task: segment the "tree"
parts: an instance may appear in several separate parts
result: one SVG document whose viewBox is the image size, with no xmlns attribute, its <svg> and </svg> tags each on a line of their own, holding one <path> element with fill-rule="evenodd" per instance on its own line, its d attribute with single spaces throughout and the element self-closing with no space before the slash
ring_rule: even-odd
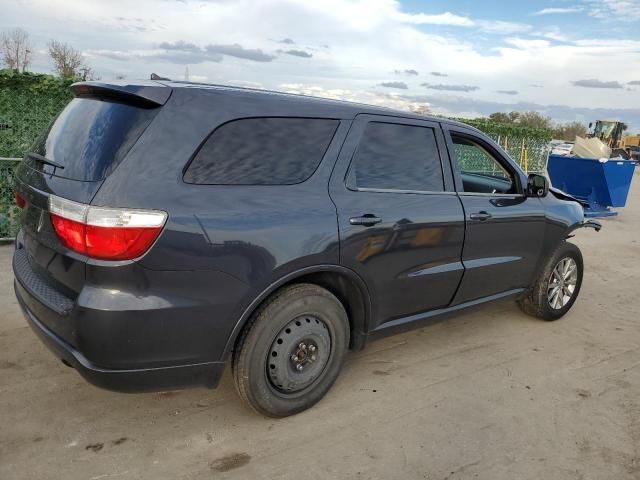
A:
<svg viewBox="0 0 640 480">
<path fill-rule="evenodd" d="M 0 34 L 0 49 L 1 61 L 10 69 L 25 72 L 31 61 L 31 45 L 28 33 L 22 29 L 18 28 Z"/>
<path fill-rule="evenodd" d="M 83 65 L 83 66 L 79 68 L 79 71 L 76 77 L 76 79 L 83 81 L 100 80 L 100 78 L 91 67 L 87 65 Z"/>
<path fill-rule="evenodd" d="M 522 126 L 533 128 L 544 129 L 551 129 L 553 125 L 551 118 L 543 115 L 538 112 L 534 111 L 520 113 L 517 123 Z"/>
<path fill-rule="evenodd" d="M 490 120 L 498 123 L 513 124 L 517 124 L 525 127 L 545 129 L 552 129 L 552 122 L 551 118 L 543 115 L 536 111 L 520 112 L 513 111 L 508 113 L 502 112 L 495 112 L 488 116 Z"/>
<path fill-rule="evenodd" d="M 81 80 L 91 80 L 96 78 L 95 74 L 90 66 L 85 63 L 82 53 L 78 50 L 74 49 L 71 45 L 61 42 L 52 39 L 47 45 L 49 54 L 54 64 L 54 71 L 62 78 L 69 78 Z"/>
<path fill-rule="evenodd" d="M 559 140 L 574 141 L 576 136 L 585 137 L 587 132 L 587 126 L 581 122 L 575 121 L 562 124 L 558 124 L 554 129 L 554 138 Z"/>
<path fill-rule="evenodd" d="M 490 120 L 499 123 L 515 123 L 518 119 L 521 113 L 513 111 L 509 113 L 502 112 L 498 112 L 492 113 L 489 117 Z"/>
</svg>

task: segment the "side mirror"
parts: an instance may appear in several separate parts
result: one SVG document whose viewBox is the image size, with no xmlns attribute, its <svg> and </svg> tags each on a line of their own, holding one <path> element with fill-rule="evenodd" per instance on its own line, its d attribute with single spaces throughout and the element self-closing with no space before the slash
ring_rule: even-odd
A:
<svg viewBox="0 0 640 480">
<path fill-rule="evenodd" d="M 537 197 L 539 198 L 544 197 L 548 194 L 549 188 L 549 183 L 546 177 L 542 175 L 536 174 L 529 174 L 527 181 L 527 187 L 526 192 L 527 196 L 532 197 Z"/>
</svg>

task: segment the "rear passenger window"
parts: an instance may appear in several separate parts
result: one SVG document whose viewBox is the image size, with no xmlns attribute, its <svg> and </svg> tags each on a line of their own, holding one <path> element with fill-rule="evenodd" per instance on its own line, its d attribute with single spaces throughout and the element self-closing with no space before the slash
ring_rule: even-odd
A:
<svg viewBox="0 0 640 480">
<path fill-rule="evenodd" d="M 219 127 L 209 138 L 198 152 L 184 175 L 184 179 L 187 183 L 229 185 L 283 185 L 303 182 L 311 176 L 320 163 L 340 121 L 329 119 L 283 118 L 255 118 L 232 121 Z"/>
<path fill-rule="evenodd" d="M 348 180 L 349 187 L 390 190 L 429 191 L 444 191 L 443 174 L 434 130 L 432 128 L 377 122 L 371 122 L 367 126 L 351 164 Z"/>
</svg>

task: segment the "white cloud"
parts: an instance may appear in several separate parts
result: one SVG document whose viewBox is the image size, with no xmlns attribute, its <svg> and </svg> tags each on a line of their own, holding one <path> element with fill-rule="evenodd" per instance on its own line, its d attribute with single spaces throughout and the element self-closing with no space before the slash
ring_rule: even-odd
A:
<svg viewBox="0 0 640 480">
<path fill-rule="evenodd" d="M 327 89 L 318 85 L 297 84 L 282 84 L 278 85 L 278 89 L 284 92 L 305 95 L 318 96 L 331 99 L 362 103 L 401 110 L 410 111 L 416 110 L 419 107 L 424 107 L 431 108 L 432 106 L 426 99 L 414 97 L 387 92 L 375 92 L 357 91 L 346 89 Z"/>
<path fill-rule="evenodd" d="M 541 15 L 560 14 L 576 13 L 584 11 L 584 7 L 580 6 L 575 6 L 573 7 L 552 7 L 543 9 L 533 13 L 532 15 L 539 16 Z"/>
<path fill-rule="evenodd" d="M 434 25 L 444 25 L 468 27 L 474 26 L 475 22 L 469 18 L 447 12 L 440 14 L 427 14 L 423 13 L 413 14 L 409 14 L 400 12 L 396 12 L 394 16 L 398 21 L 419 25 L 423 25 L 427 24 Z"/>
<path fill-rule="evenodd" d="M 640 20 L 640 2 L 637 0 L 586 0 L 589 10 L 589 15 L 597 19 L 616 22 L 635 22 Z"/>
<path fill-rule="evenodd" d="M 548 30 L 537 33 L 537 35 L 543 38 L 560 42 L 569 42 L 570 40 L 568 36 L 564 33 L 560 33 L 559 29 L 552 28 Z"/>
<path fill-rule="evenodd" d="M 501 34 L 505 35 L 519 33 L 525 33 L 532 30 L 531 26 L 523 23 L 502 21 L 494 21 L 478 20 L 476 23 L 480 30 L 488 33 Z"/>
<path fill-rule="evenodd" d="M 122 72 L 128 79 L 147 78 L 152 71 L 171 78 L 183 79 L 186 64 L 193 79 L 203 77 L 214 83 L 253 84 L 272 89 L 294 84 L 299 90 L 361 101 L 380 101 L 379 93 L 386 93 L 385 102 L 405 108 L 410 101 L 390 94 L 396 91 L 414 95 L 438 92 L 419 85 L 424 82 L 478 87 L 463 96 L 490 103 L 504 101 L 505 96 L 496 91 L 519 91 L 518 99 L 537 104 L 566 104 L 576 107 L 622 108 L 638 103 L 638 90 L 618 89 L 595 90 L 575 87 L 571 82 L 587 79 L 615 80 L 625 85 L 640 78 L 640 40 L 629 34 L 617 40 L 609 30 L 606 40 L 600 40 L 602 31 L 594 25 L 592 38 L 581 39 L 577 31 L 571 30 L 572 41 L 568 40 L 564 31 L 549 27 L 532 30 L 528 24 L 476 18 L 455 11 L 409 14 L 395 0 L 325 0 L 318 2 L 302 0 L 221 0 L 210 2 L 139 0 L 132 2 L 121 0 L 31 0 L 3 5 L 0 31 L 7 25 L 20 25 L 31 33 L 37 48 L 43 47 L 50 38 L 66 41 L 83 50 L 91 64 L 105 81 Z M 390 76 L 398 69 L 410 68 L 421 74 L 401 77 L 408 89 L 381 88 L 375 86 L 399 78 Z M 284 38 L 295 42 L 295 50 L 313 52 L 312 57 L 304 59 L 277 51 L 291 48 L 279 42 Z M 33 67 L 43 71 L 51 71 L 46 56 L 39 55 Z M 443 72 L 449 78 L 436 80 L 428 72 Z M 126 11 L 126 20 L 118 20 L 113 11 Z M 476 107 L 460 106 L 467 111 L 478 111 Z M 531 87 L 542 84 L 545 88 Z"/>
<path fill-rule="evenodd" d="M 550 42 L 546 40 L 534 39 L 525 39 L 516 37 L 506 39 L 506 43 L 512 45 L 521 49 L 525 50 L 546 49 L 550 47 Z"/>
<path fill-rule="evenodd" d="M 531 30 L 531 26 L 522 23 L 502 21 L 476 19 L 447 12 L 440 14 L 427 14 L 423 13 L 411 14 L 396 11 L 393 18 L 403 23 L 418 25 L 441 25 L 461 27 L 474 27 L 481 31 L 488 33 L 504 34 L 508 34 L 527 31 Z"/>
</svg>

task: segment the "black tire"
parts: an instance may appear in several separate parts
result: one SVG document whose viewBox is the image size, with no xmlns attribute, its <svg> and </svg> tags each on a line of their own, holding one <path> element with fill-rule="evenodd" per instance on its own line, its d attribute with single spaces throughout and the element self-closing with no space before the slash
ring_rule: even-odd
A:
<svg viewBox="0 0 640 480">
<path fill-rule="evenodd" d="M 557 320 L 568 312 L 578 297 L 582 283 L 583 273 L 583 259 L 579 248 L 573 244 L 565 241 L 561 243 L 547 261 L 544 268 L 523 298 L 518 301 L 520 308 L 527 314 L 549 321 Z M 551 277 L 557 265 L 566 259 L 572 259 L 576 266 L 575 288 L 564 305 L 560 302 L 554 306 L 550 305 L 558 298 L 552 296 L 557 284 Z"/>
<path fill-rule="evenodd" d="M 298 413 L 309 408 L 318 402 L 332 386 L 340 371 L 348 349 L 350 332 L 347 314 L 341 302 L 327 290 L 312 284 L 296 284 L 281 289 L 268 298 L 254 314 L 243 331 L 234 352 L 232 366 L 235 386 L 241 398 L 258 413 L 273 417 L 284 417 Z M 299 353 L 300 357 L 306 356 L 306 363 L 297 363 Z M 307 345 L 318 354 L 314 357 L 307 351 Z M 295 346 L 304 345 L 304 352 Z M 299 364 L 304 367 L 298 372 Z"/>
</svg>

